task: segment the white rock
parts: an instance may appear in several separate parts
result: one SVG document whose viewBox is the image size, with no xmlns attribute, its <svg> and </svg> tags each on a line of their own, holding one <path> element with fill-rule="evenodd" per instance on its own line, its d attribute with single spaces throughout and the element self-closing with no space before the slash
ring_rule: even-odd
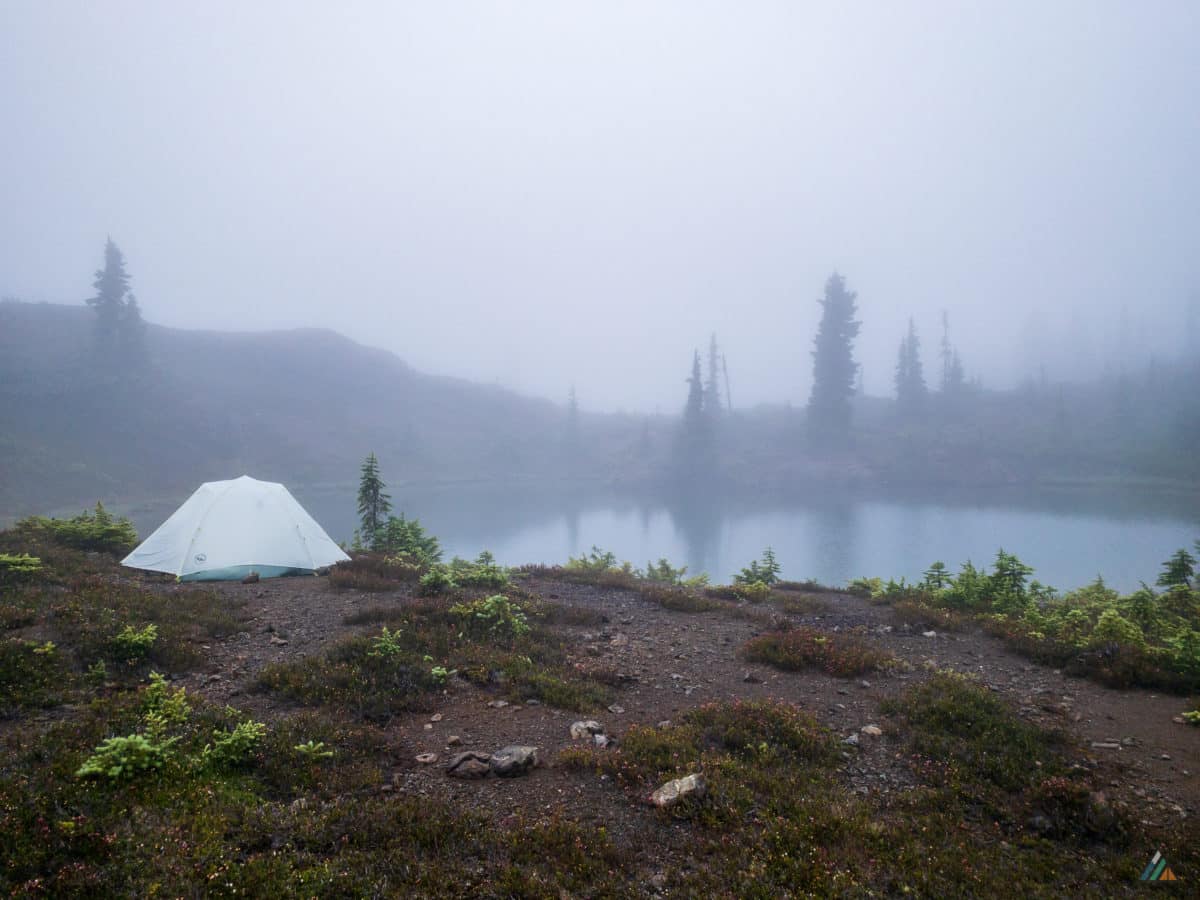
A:
<svg viewBox="0 0 1200 900">
<path fill-rule="evenodd" d="M 688 796 L 699 798 L 704 796 L 707 788 L 703 775 L 695 772 L 682 778 L 669 781 L 653 792 L 650 798 L 651 803 L 660 808 L 668 808 Z"/>
</svg>

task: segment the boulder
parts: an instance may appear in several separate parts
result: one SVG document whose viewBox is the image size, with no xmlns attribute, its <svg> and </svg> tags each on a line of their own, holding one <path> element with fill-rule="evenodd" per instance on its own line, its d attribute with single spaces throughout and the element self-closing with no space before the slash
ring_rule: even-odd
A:
<svg viewBox="0 0 1200 900">
<path fill-rule="evenodd" d="M 490 763 L 491 755 L 472 751 L 465 751 L 452 757 L 447 766 L 447 774 L 451 777 L 467 779 L 477 779 L 486 777 L 491 772 Z"/>
<path fill-rule="evenodd" d="M 660 808 L 669 808 L 688 797 L 701 798 L 705 795 L 707 788 L 703 775 L 699 773 L 694 773 L 681 778 L 669 781 L 653 792 L 650 797 L 650 803 Z"/>
<path fill-rule="evenodd" d="M 581 720 L 575 722 L 570 725 L 570 735 L 573 740 L 577 740 L 598 734 L 603 734 L 605 731 L 604 727 L 598 722 L 594 720 Z"/>
<path fill-rule="evenodd" d="M 491 754 L 490 765 L 492 772 L 501 777 L 512 777 L 526 773 L 538 764 L 537 747 L 520 745 L 509 745 Z"/>
</svg>

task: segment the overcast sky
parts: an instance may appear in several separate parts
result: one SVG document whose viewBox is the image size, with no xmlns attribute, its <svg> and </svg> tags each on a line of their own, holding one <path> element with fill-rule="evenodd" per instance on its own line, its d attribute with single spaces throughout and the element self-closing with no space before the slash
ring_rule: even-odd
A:
<svg viewBox="0 0 1200 900">
<path fill-rule="evenodd" d="M 535 3 L 65 2 L 0 0 L 0 295 L 72 303 L 88 297 L 107 234 L 123 248 L 146 318 L 165 325 L 229 329 L 324 326 L 397 353 L 419 368 L 489 381 L 562 400 L 573 382 L 585 409 L 680 409 L 692 350 L 716 331 L 726 350 L 735 403 L 806 401 L 821 286 L 835 268 L 859 294 L 866 389 L 888 392 L 896 349 L 908 316 L 915 315 L 931 367 L 943 308 L 968 370 L 994 387 L 1014 382 L 1045 360 L 1052 378 L 1102 364 L 1118 333 L 1167 355 L 1183 342 L 1183 310 L 1200 286 L 1200 1 L 805 3 Z"/>
</svg>

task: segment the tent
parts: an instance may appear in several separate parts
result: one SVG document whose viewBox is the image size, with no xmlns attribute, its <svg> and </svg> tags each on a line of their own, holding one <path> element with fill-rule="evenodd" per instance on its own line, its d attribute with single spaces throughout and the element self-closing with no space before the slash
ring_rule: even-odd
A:
<svg viewBox="0 0 1200 900">
<path fill-rule="evenodd" d="M 349 558 L 281 484 L 261 481 L 245 475 L 236 479 L 204 483 L 156 530 L 121 562 L 127 567 L 171 573 L 183 581 L 240 579 L 255 571 L 261 578 L 307 573 Z"/>
</svg>

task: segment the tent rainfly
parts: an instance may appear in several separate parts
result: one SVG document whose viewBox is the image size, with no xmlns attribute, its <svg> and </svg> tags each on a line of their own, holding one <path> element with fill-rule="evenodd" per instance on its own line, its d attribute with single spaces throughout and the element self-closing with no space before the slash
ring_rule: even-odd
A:
<svg viewBox="0 0 1200 900">
<path fill-rule="evenodd" d="M 255 571 L 262 578 L 309 573 L 349 558 L 281 484 L 261 481 L 245 476 L 230 480 L 204 483 L 156 530 L 121 562 L 124 566 L 173 574 L 183 581 L 240 579 Z"/>
</svg>

